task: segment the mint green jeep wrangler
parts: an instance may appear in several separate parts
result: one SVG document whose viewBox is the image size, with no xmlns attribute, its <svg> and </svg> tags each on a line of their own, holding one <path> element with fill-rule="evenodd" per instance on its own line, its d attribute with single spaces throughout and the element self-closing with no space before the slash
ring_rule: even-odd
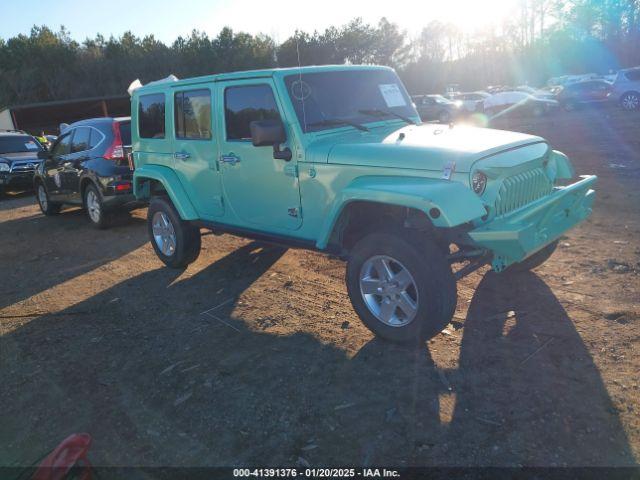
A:
<svg viewBox="0 0 640 480">
<path fill-rule="evenodd" d="M 159 258 L 169 267 L 184 268 L 199 256 L 202 228 L 293 246 L 328 252 L 347 259 L 346 285 L 355 310 L 367 327 L 381 337 L 402 343 L 423 340 L 440 332 L 452 318 L 456 304 L 456 280 L 489 263 L 496 272 L 530 269 L 542 264 L 554 252 L 559 236 L 591 214 L 596 176 L 583 176 L 573 184 L 574 169 L 565 155 L 551 149 L 543 138 L 518 133 L 462 126 L 422 124 L 404 86 L 391 68 L 366 66 L 329 66 L 240 72 L 173 81 L 153 82 L 132 92 L 132 126 L 135 193 L 140 200 L 149 200 L 148 223 L 149 238 Z M 452 264 L 463 264 L 454 272 Z"/>
</svg>

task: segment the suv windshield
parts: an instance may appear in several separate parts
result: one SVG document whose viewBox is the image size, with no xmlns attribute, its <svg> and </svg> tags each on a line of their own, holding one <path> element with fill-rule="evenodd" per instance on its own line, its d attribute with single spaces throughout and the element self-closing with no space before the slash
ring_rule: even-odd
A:
<svg viewBox="0 0 640 480">
<path fill-rule="evenodd" d="M 42 150 L 40 143 L 32 137 L 27 135 L 12 135 L 10 136 L 0 136 L 0 154 L 32 152 L 37 152 Z"/>
<path fill-rule="evenodd" d="M 303 131 L 310 132 L 346 126 L 357 127 L 364 123 L 390 119 L 395 120 L 405 118 L 415 119 L 419 118 L 403 85 L 395 73 L 388 70 L 340 70 L 325 72 L 293 74 L 285 77 L 286 88 Z"/>
</svg>

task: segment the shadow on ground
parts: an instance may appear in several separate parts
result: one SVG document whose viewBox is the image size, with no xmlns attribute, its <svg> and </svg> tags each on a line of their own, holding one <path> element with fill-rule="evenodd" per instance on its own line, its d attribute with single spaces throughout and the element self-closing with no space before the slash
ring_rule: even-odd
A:
<svg viewBox="0 0 640 480">
<path fill-rule="evenodd" d="M 465 322 L 459 369 L 443 371 L 435 366 L 428 349 L 409 350 L 372 339 L 351 359 L 341 350 L 302 332 L 283 337 L 251 330 L 252 323 L 236 314 L 238 298 L 280 258 L 284 250 L 250 243 L 194 275 L 177 281 L 178 272 L 160 269 L 141 274 L 54 316 L 42 316 L 0 339 L 1 369 L 0 464 L 30 464 L 71 432 L 86 431 L 94 437 L 91 457 L 97 465 L 294 465 L 300 456 L 313 465 L 506 465 L 610 465 L 633 464 L 628 442 L 597 370 L 567 314 L 546 285 L 534 273 L 507 280 L 490 274 L 479 285 Z M 202 312 L 222 303 L 213 313 L 226 324 Z"/>
<path fill-rule="evenodd" d="M 2 267 L 2 281 L 0 285 L 0 309 L 30 297 L 117 259 L 133 251 L 149 241 L 145 229 L 139 227 L 145 223 L 143 219 L 131 216 L 128 212 L 118 212 L 114 217 L 112 227 L 103 231 L 98 231 L 90 225 L 83 210 L 78 208 L 63 210 L 59 215 L 47 217 L 39 213 L 0 222 L 0 263 Z M 28 205 L 27 199 L 0 202 L 0 205 L 9 204 L 16 206 Z M 25 245 L 34 245 L 34 237 L 43 239 L 35 247 L 25 248 Z M 38 274 L 32 275 L 35 270 Z"/>
</svg>

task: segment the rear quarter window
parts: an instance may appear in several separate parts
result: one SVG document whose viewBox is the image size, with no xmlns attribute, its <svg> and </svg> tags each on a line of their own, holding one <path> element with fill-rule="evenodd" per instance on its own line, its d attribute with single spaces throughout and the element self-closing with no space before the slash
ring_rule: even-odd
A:
<svg viewBox="0 0 640 480">
<path fill-rule="evenodd" d="M 165 95 L 161 93 L 157 94 L 142 95 L 139 97 L 138 114 L 138 130 L 140 138 L 155 139 L 161 139 L 165 138 Z"/>
</svg>

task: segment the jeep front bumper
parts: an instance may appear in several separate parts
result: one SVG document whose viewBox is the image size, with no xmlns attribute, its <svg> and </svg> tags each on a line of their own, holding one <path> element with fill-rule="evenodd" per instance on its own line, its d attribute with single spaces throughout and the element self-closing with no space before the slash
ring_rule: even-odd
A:
<svg viewBox="0 0 640 480">
<path fill-rule="evenodd" d="M 522 261 L 557 239 L 566 231 L 584 220 L 591 212 L 595 194 L 591 187 L 595 184 L 597 176 L 584 176 L 576 183 L 562 187 L 556 187 L 551 194 L 505 216 L 500 217 L 469 232 L 470 237 L 480 246 L 493 253 L 492 267 L 496 271 L 501 271 L 511 264 Z"/>
</svg>

